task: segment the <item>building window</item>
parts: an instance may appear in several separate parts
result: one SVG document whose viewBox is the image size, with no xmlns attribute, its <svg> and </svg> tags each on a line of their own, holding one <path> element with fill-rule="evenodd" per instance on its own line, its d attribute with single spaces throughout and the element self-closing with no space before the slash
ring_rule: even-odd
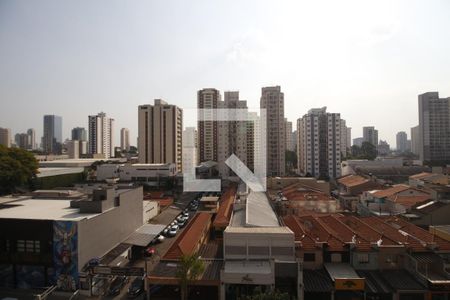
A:
<svg viewBox="0 0 450 300">
<path fill-rule="evenodd" d="M 40 253 L 41 252 L 40 241 L 34 240 L 17 240 L 16 244 L 16 248 L 17 252 Z"/>
<path fill-rule="evenodd" d="M 25 241 L 23 240 L 17 240 L 16 246 L 17 250 L 17 252 L 25 252 Z"/>
<path fill-rule="evenodd" d="M 315 262 L 315 253 L 305 253 L 304 252 L 303 257 L 304 262 Z"/>
<path fill-rule="evenodd" d="M 357 257 L 358 263 L 362 264 L 369 263 L 369 254 L 367 253 L 359 253 L 361 254 L 357 254 Z"/>
</svg>

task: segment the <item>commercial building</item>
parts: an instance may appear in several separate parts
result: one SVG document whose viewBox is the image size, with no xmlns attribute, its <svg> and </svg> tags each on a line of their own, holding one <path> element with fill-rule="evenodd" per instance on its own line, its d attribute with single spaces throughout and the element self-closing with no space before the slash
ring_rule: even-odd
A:
<svg viewBox="0 0 450 300">
<path fill-rule="evenodd" d="M 403 131 L 396 133 L 396 150 L 399 152 L 404 152 L 411 149 L 408 149 L 408 142 L 407 133 Z"/>
<path fill-rule="evenodd" d="M 96 115 L 92 115 L 88 117 L 88 121 L 89 127 L 88 126 L 89 136 L 89 154 L 95 157 L 101 157 L 106 159 L 114 157 L 114 119 L 108 117 L 105 113 L 102 112 Z"/>
<path fill-rule="evenodd" d="M 341 172 L 340 168 L 341 160 L 341 119 L 339 113 L 326 113 L 326 107 L 321 108 L 312 109 L 305 115 L 297 121 L 298 141 L 298 161 L 300 173 L 305 175 L 308 174 L 317 178 L 335 178 L 340 177 Z"/>
<path fill-rule="evenodd" d="M 378 144 L 378 130 L 374 129 L 376 128 L 372 126 L 365 126 L 367 127 L 363 127 L 363 142 L 368 142 L 375 146 L 375 148 Z"/>
<path fill-rule="evenodd" d="M 105 164 L 97 166 L 97 172 L 96 177 L 97 181 L 103 181 L 109 179 L 113 179 L 117 178 L 122 181 L 138 181 L 151 186 L 157 186 L 166 185 L 174 182 L 177 171 L 175 164 L 171 163 L 165 164 Z"/>
<path fill-rule="evenodd" d="M 82 275 L 83 268 L 90 259 L 102 256 L 124 240 L 143 224 L 142 201 L 143 194 L 142 189 L 133 187 L 121 188 L 106 187 L 90 190 L 40 190 L 33 192 L 31 196 L 14 198 L 2 198 L 2 208 L 0 212 L 0 265 L 1 271 L 0 286 L 11 288 L 39 288 L 54 285 L 60 290 L 74 291 L 83 286 L 89 286 Z"/>
<path fill-rule="evenodd" d="M 76 127 L 72 129 L 71 134 L 71 139 L 74 140 L 83 141 L 87 141 L 87 132 L 85 128 L 83 127 Z"/>
<path fill-rule="evenodd" d="M 80 157 L 80 142 L 82 141 L 74 140 L 70 140 L 72 141 L 67 141 L 66 145 L 67 149 L 67 154 L 68 152 L 69 159 L 79 159 Z"/>
<path fill-rule="evenodd" d="M 43 121 L 44 119 L 43 128 L 43 132 L 44 132 L 42 140 L 43 149 L 44 153 L 49 154 L 61 154 L 62 150 L 62 119 L 60 116 L 52 115 L 45 115 Z"/>
<path fill-rule="evenodd" d="M 419 108 L 419 120 L 420 160 L 435 165 L 445 164 L 450 162 L 450 98 L 439 98 L 438 92 L 428 92 L 418 96 Z"/>
<path fill-rule="evenodd" d="M 182 110 L 178 107 L 170 104 L 160 99 L 154 99 L 154 105 L 141 105 L 138 109 L 138 140 L 139 162 L 143 164 L 164 164 L 171 163 L 175 164 L 178 172 L 182 171 L 182 130 L 183 126 L 182 122 L 183 118 Z"/>
<path fill-rule="evenodd" d="M 198 152 L 199 150 L 198 159 L 199 163 L 210 161 L 218 162 L 218 125 L 217 121 L 211 121 L 198 121 Z M 219 102 L 221 98 L 220 92 L 216 89 L 210 88 L 205 88 L 197 92 L 197 107 L 199 110 L 206 109 L 215 109 L 219 108 Z"/>
<path fill-rule="evenodd" d="M 391 150 L 390 149 L 390 145 L 386 142 L 388 141 L 380 140 L 378 145 L 377 146 L 377 151 L 379 156 L 386 156 L 390 154 Z"/>
<path fill-rule="evenodd" d="M 72 129 L 71 134 L 72 141 L 78 141 L 78 152 L 79 156 L 83 156 L 87 154 L 88 152 L 88 145 L 87 132 L 85 128 L 81 127 L 77 127 Z"/>
<path fill-rule="evenodd" d="M 246 295 L 256 288 L 266 291 L 277 289 L 282 292 L 287 292 L 295 298 L 301 299 L 301 269 L 295 255 L 294 233 L 287 227 L 281 225 L 268 200 L 264 193 L 251 191 L 247 193 L 238 192 L 239 196 L 234 204 L 230 223 L 223 233 L 223 248 L 224 266 L 221 272 L 221 299 L 239 299 L 242 295 Z"/>
<path fill-rule="evenodd" d="M 120 132 L 120 136 L 121 138 L 120 140 L 121 150 L 125 150 L 128 151 L 130 150 L 129 133 L 129 129 L 125 128 L 122 128 Z"/>
<path fill-rule="evenodd" d="M 260 102 L 260 108 L 266 110 L 266 137 L 267 176 L 285 176 L 285 151 L 286 147 L 285 134 L 284 103 L 284 94 L 281 90 L 280 86 L 275 86 L 271 87 L 263 87 Z"/>
</svg>

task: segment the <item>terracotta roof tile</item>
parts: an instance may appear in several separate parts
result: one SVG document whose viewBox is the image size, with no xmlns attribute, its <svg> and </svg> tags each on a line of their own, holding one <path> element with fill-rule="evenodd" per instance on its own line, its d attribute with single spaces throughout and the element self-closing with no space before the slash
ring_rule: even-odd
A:
<svg viewBox="0 0 450 300">
<path fill-rule="evenodd" d="M 186 255 L 193 254 L 197 245 L 200 241 L 202 237 L 202 233 L 208 225 L 211 219 L 211 214 L 207 213 L 197 213 L 188 225 L 178 237 L 168 250 L 163 257 L 163 259 L 170 260 L 175 260 L 179 259 L 182 255 Z"/>
<path fill-rule="evenodd" d="M 339 183 L 347 187 L 352 187 L 360 185 L 370 181 L 370 180 L 361 176 L 357 175 L 347 175 L 349 176 L 342 177 L 337 180 L 338 182 Z"/>
<path fill-rule="evenodd" d="M 216 216 L 214 221 L 213 224 L 214 227 L 224 227 L 228 226 L 231 218 L 232 210 L 233 203 L 236 195 L 237 189 L 238 188 L 234 185 L 229 187 L 221 197 L 221 199 L 219 205 L 219 209 Z"/>
</svg>

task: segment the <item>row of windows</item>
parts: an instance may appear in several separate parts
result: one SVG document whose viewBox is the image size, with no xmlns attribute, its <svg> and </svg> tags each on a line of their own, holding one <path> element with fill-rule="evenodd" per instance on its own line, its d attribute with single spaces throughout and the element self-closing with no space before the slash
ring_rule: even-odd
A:
<svg viewBox="0 0 450 300">
<path fill-rule="evenodd" d="M 15 241 L 9 240 L 3 240 L 1 241 L 0 242 L 0 252 L 10 252 L 15 250 L 16 252 L 23 253 L 41 253 L 41 242 L 38 240 L 19 240 Z"/>
</svg>

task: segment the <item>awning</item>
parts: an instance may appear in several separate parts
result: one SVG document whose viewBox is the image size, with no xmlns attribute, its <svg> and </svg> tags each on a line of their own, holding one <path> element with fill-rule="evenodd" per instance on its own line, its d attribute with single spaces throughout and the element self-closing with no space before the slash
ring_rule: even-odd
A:
<svg viewBox="0 0 450 300">
<path fill-rule="evenodd" d="M 324 265 L 328 273 L 334 282 L 334 288 L 337 290 L 364 290 L 365 286 L 365 280 L 359 276 L 356 272 L 349 264 L 343 263 L 325 263 Z"/>
<path fill-rule="evenodd" d="M 144 247 L 148 245 L 166 226 L 165 225 L 157 224 L 145 224 L 139 228 L 127 238 L 124 242 L 124 243 L 133 245 L 138 246 Z"/>
<path fill-rule="evenodd" d="M 393 292 L 392 288 L 389 285 L 384 279 L 379 271 L 357 271 L 358 275 L 359 275 L 364 278 L 365 278 L 365 289 L 367 293 L 380 294 L 389 294 Z"/>
<path fill-rule="evenodd" d="M 381 274 L 384 280 L 389 283 L 392 288 L 397 291 L 424 291 L 428 289 L 414 278 L 405 270 L 389 270 L 387 271 L 382 271 Z"/>
<path fill-rule="evenodd" d="M 303 280 L 304 288 L 305 292 L 331 292 L 333 289 L 333 283 L 326 271 L 322 269 L 323 270 L 303 270 Z"/>
</svg>

